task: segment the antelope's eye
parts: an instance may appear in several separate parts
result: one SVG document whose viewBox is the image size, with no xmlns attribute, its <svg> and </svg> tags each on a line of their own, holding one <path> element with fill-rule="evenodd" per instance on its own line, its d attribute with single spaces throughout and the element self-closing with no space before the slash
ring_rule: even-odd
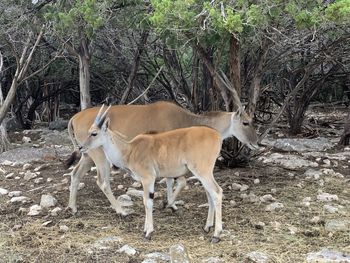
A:
<svg viewBox="0 0 350 263">
<path fill-rule="evenodd" d="M 95 132 L 91 133 L 91 136 L 95 136 L 94 137 L 98 135 L 96 134 L 98 133 Z"/>
<path fill-rule="evenodd" d="M 243 122 L 244 127 L 245 126 L 249 126 L 249 122 Z"/>
</svg>

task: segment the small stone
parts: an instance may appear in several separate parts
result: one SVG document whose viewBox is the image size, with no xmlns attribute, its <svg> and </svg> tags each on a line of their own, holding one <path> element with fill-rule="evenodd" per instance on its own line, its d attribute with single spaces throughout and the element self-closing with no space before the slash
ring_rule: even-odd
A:
<svg viewBox="0 0 350 263">
<path fill-rule="evenodd" d="M 30 137 L 24 136 L 23 135 L 22 142 L 25 143 L 31 143 L 32 141 Z"/>
<path fill-rule="evenodd" d="M 4 177 L 7 179 L 13 179 L 14 175 L 14 173 L 13 172 L 8 174 Z"/>
<path fill-rule="evenodd" d="M 259 184 L 260 182 L 260 180 L 258 179 L 254 179 L 253 183 L 254 181 L 254 184 Z"/>
<path fill-rule="evenodd" d="M 170 257 L 170 261 L 174 263 L 190 263 L 190 259 L 187 252 L 186 248 L 181 244 L 177 244 L 170 247 L 170 253 L 169 251 Z"/>
<path fill-rule="evenodd" d="M 23 207 L 20 207 L 18 211 L 21 215 L 22 213 L 22 215 L 27 213 L 27 209 Z"/>
<path fill-rule="evenodd" d="M 265 195 L 260 197 L 260 201 L 263 202 L 274 202 L 276 200 L 271 194 L 267 194 Z"/>
<path fill-rule="evenodd" d="M 326 248 L 325 248 L 321 250 L 322 251 L 308 253 L 307 256 L 306 262 L 309 263 L 345 263 L 350 262 L 350 254 L 348 254 L 338 251 L 330 250 Z"/>
<path fill-rule="evenodd" d="M 276 194 L 277 192 L 278 191 L 274 188 L 272 188 L 271 191 L 272 194 Z"/>
<path fill-rule="evenodd" d="M 248 190 L 249 188 L 249 186 L 245 184 L 241 185 L 240 191 L 242 192 Z"/>
<path fill-rule="evenodd" d="M 8 195 L 9 191 L 5 189 L 0 187 L 0 196 L 4 195 Z"/>
<path fill-rule="evenodd" d="M 284 206 L 283 204 L 278 202 L 273 202 L 275 203 L 272 203 L 268 205 L 265 207 L 265 211 L 269 211 L 270 212 L 274 211 L 278 211 L 282 209 Z"/>
<path fill-rule="evenodd" d="M 253 193 L 249 193 L 248 196 L 248 201 L 251 203 L 255 203 L 259 201 L 259 197 L 258 197 Z"/>
<path fill-rule="evenodd" d="M 80 184 L 79 182 L 78 189 L 79 190 L 80 190 L 84 188 L 85 187 L 85 183 L 81 182 Z"/>
<path fill-rule="evenodd" d="M 13 179 L 18 180 L 22 179 L 20 178 L 22 177 L 17 176 Z"/>
<path fill-rule="evenodd" d="M 232 190 L 240 190 L 242 187 L 243 186 L 237 183 L 233 183 L 231 187 L 232 187 Z"/>
<path fill-rule="evenodd" d="M 135 188 L 140 188 L 142 186 L 141 182 L 135 181 L 131 186 Z"/>
<path fill-rule="evenodd" d="M 274 221 L 270 223 L 272 224 L 271 225 L 275 231 L 279 231 L 281 227 L 281 223 L 277 222 L 279 221 Z"/>
<path fill-rule="evenodd" d="M 64 233 L 68 231 L 69 229 L 69 227 L 65 225 L 60 225 L 59 227 L 59 231 L 60 233 Z"/>
<path fill-rule="evenodd" d="M 323 206 L 323 209 L 325 212 L 333 214 L 338 212 L 338 208 L 331 205 L 327 205 L 327 204 Z"/>
<path fill-rule="evenodd" d="M 265 225 L 265 223 L 260 221 L 256 223 L 255 222 L 254 227 L 257 229 L 261 229 L 259 230 L 264 229 Z"/>
<path fill-rule="evenodd" d="M 37 174 L 35 173 L 33 173 L 29 171 L 28 170 L 25 174 L 23 179 L 27 181 L 31 180 L 32 179 L 37 177 Z"/>
<path fill-rule="evenodd" d="M 338 201 L 338 196 L 336 195 L 331 194 L 327 193 L 321 193 L 317 195 L 317 200 L 324 202 Z"/>
<path fill-rule="evenodd" d="M 12 166 L 13 164 L 14 163 L 8 160 L 6 160 L 2 162 L 1 165 L 6 166 Z"/>
<path fill-rule="evenodd" d="M 51 220 L 49 221 L 45 221 L 47 222 L 42 223 L 42 226 L 46 227 L 50 225 L 53 221 Z"/>
<path fill-rule="evenodd" d="M 246 255 L 246 257 L 249 261 L 248 262 L 260 263 L 264 263 L 268 262 L 269 259 L 267 255 L 261 252 L 255 251 L 251 252 Z"/>
<path fill-rule="evenodd" d="M 60 181 L 64 184 L 68 184 L 69 181 L 68 178 L 65 178 Z"/>
<path fill-rule="evenodd" d="M 119 253 L 124 253 L 130 256 L 132 256 L 136 254 L 137 253 L 136 249 L 135 249 L 132 247 L 128 245 L 126 245 L 122 246 L 119 250 L 116 251 Z"/>
<path fill-rule="evenodd" d="M 121 190 L 125 187 L 123 185 L 119 185 L 118 184 L 117 189 Z"/>
<path fill-rule="evenodd" d="M 94 167 L 91 167 L 90 171 L 95 172 L 93 171 L 97 171 L 97 167 L 96 166 L 92 166 Z"/>
<path fill-rule="evenodd" d="M 206 259 L 204 259 L 200 262 L 202 263 L 224 263 L 225 261 L 218 257 L 210 257 Z"/>
<path fill-rule="evenodd" d="M 198 208 L 207 207 L 209 207 L 209 204 L 207 203 L 199 205 L 198 204 Z"/>
<path fill-rule="evenodd" d="M 28 163 L 27 163 L 23 165 L 23 170 L 27 170 L 31 169 L 32 165 Z"/>
<path fill-rule="evenodd" d="M 13 226 L 12 229 L 13 231 L 17 231 L 21 229 L 22 227 L 22 225 L 21 224 L 17 224 Z"/>
<path fill-rule="evenodd" d="M 291 226 L 288 228 L 291 235 L 294 235 L 298 232 L 298 228 L 293 226 Z"/>
<path fill-rule="evenodd" d="M 50 211 L 52 212 L 50 212 L 52 216 L 56 216 L 63 210 L 59 207 L 55 207 L 55 208 Z"/>
<path fill-rule="evenodd" d="M 311 197 L 306 197 L 301 201 L 304 202 L 311 202 Z"/>
<path fill-rule="evenodd" d="M 124 195 L 120 195 L 117 199 L 118 202 L 120 202 L 122 206 L 132 206 L 133 204 L 133 202 L 130 196 L 126 194 L 122 194 Z"/>
<path fill-rule="evenodd" d="M 128 188 L 127 192 L 125 193 L 128 195 L 135 196 L 133 197 L 143 198 L 143 191 L 141 190 L 137 190 L 133 188 Z"/>
<path fill-rule="evenodd" d="M 327 221 L 325 225 L 325 230 L 328 232 L 335 232 L 348 231 L 350 228 L 350 220 L 348 219 L 332 219 L 328 221 Z"/>
<path fill-rule="evenodd" d="M 39 184 L 43 183 L 43 179 L 44 180 L 41 176 L 40 178 L 35 178 L 34 182 L 35 184 Z"/>
<path fill-rule="evenodd" d="M 40 204 L 43 208 L 47 208 L 55 206 L 57 203 L 57 199 L 52 196 L 48 194 L 45 194 L 41 196 L 41 199 Z"/>
<path fill-rule="evenodd" d="M 8 193 L 8 196 L 11 197 L 19 197 L 22 193 L 22 191 L 12 191 Z"/>
<path fill-rule="evenodd" d="M 230 200 L 230 205 L 232 206 L 236 206 L 237 204 L 235 200 Z"/>
<path fill-rule="evenodd" d="M 32 205 L 29 210 L 29 213 L 26 215 L 32 216 L 36 216 L 40 214 L 42 209 L 43 208 L 39 205 L 35 204 L 36 205 Z"/>
<path fill-rule="evenodd" d="M 331 163 L 329 159 L 325 159 L 321 162 L 323 162 L 323 166 L 326 167 L 330 167 L 331 165 Z"/>
<path fill-rule="evenodd" d="M 49 183 L 53 181 L 53 179 L 49 177 L 48 179 L 47 177 L 47 182 Z"/>
</svg>

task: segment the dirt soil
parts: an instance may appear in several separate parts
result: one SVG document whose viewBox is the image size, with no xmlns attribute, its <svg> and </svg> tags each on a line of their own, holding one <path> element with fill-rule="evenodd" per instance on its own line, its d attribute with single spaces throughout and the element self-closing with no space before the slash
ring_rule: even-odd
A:
<svg viewBox="0 0 350 263">
<path fill-rule="evenodd" d="M 343 174 L 344 178 L 332 176 L 326 178 L 322 188 L 317 181 L 307 180 L 303 175 L 306 169 L 291 171 L 279 167 L 269 166 L 260 162 L 256 159 L 251 160 L 247 167 L 234 169 L 215 169 L 215 178 L 224 191 L 223 210 L 224 233 L 221 242 L 214 244 L 208 243 L 211 233 L 206 234 L 202 231 L 207 215 L 207 207 L 198 206 L 206 203 L 206 196 L 202 186 L 193 180 L 189 182 L 189 188 L 183 191 L 179 197 L 184 203 L 175 214 L 169 209 L 161 210 L 161 204 L 165 196 L 165 185 L 156 184 L 158 195 L 155 199 L 154 216 L 155 231 L 150 242 L 143 240 L 142 232 L 144 221 L 144 207 L 141 199 L 134 198 L 134 214 L 125 218 L 118 216 L 111 207 L 107 199 L 95 183 L 96 172 L 90 172 L 81 180 L 86 184 L 78 193 L 78 213 L 73 216 L 63 211 L 54 217 L 46 209 L 38 216 L 27 216 L 28 208 L 34 204 L 39 204 L 41 195 L 50 192 L 58 201 L 58 206 L 64 209 L 68 203 L 70 178 L 59 159 L 34 163 L 33 168 L 45 163 L 47 167 L 42 170 L 40 176 L 44 178 L 43 183 L 39 184 L 13 179 L 5 179 L 5 175 L 0 175 L 0 187 L 13 191 L 22 190 L 24 195 L 30 197 L 32 201 L 26 204 L 14 204 L 9 202 L 10 198 L 6 196 L 0 196 L 0 262 L 142 262 L 147 254 L 153 252 L 169 252 L 169 247 L 175 244 L 181 244 L 185 246 L 193 262 L 199 262 L 210 257 L 218 257 L 224 262 L 247 262 L 246 255 L 253 251 L 264 252 L 269 258 L 269 262 L 305 262 L 308 253 L 320 250 L 325 247 L 350 254 L 350 231 L 330 233 L 325 230 L 325 223 L 331 219 L 339 218 L 350 219 L 349 161 L 340 161 L 338 166 L 330 167 L 336 172 Z M 260 201 L 252 202 L 242 198 L 241 194 L 252 192 L 259 197 L 270 193 L 276 200 L 285 206 L 281 210 L 272 212 L 265 211 L 266 203 Z M 324 204 L 315 200 L 320 191 L 338 195 L 339 201 L 334 203 L 344 206 L 341 213 L 326 213 L 323 208 Z M 115 197 L 124 194 L 134 181 L 130 177 L 124 178 L 122 174 L 113 176 L 111 183 Z M 94 243 L 102 238 L 118 236 L 123 242 L 116 242 L 111 249 L 91 249 Z M 137 255 L 130 256 L 116 251 L 125 243 L 137 249 Z M 1 166 L 7 173 L 14 172 L 16 177 L 23 170 L 22 166 Z M 232 183 L 245 184 L 249 186 L 248 191 L 242 192 L 231 189 Z M 311 197 L 310 206 L 306 208 L 301 201 L 306 197 Z M 321 219 L 316 223 L 311 222 L 316 215 Z M 68 226 L 68 231 L 59 230 L 62 225 Z M 21 212 L 20 207 L 26 208 L 26 212 Z M 47 226 L 42 225 L 46 221 L 51 221 Z M 254 183 L 254 179 L 259 179 L 259 183 Z M 47 182 L 48 177 L 53 181 Z M 339 151 L 333 149 L 328 152 Z M 294 173 L 294 177 L 289 174 Z"/>
</svg>

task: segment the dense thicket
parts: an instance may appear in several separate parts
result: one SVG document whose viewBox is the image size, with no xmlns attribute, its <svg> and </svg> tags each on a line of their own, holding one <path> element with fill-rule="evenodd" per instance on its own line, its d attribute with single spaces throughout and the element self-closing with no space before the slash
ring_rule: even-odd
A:
<svg viewBox="0 0 350 263">
<path fill-rule="evenodd" d="M 83 108 L 102 103 L 145 103 L 163 99 L 172 100 L 196 112 L 211 110 L 233 110 L 235 106 L 231 91 L 227 87 L 228 83 L 238 91 L 250 114 L 254 114 L 259 122 L 267 125 L 282 115 L 287 117 L 292 135 L 300 133 L 306 110 L 312 101 L 329 102 L 340 101 L 348 103 L 350 95 L 350 0 L 328 1 L 306 1 L 288 0 L 253 1 L 239 0 L 234 1 L 176 0 L 125 1 L 109 0 L 62 0 L 58 1 L 46 0 L 19 1 L 1 0 L 0 5 L 0 56 L 2 63 L 0 70 L 0 122 L 4 125 L 3 119 L 14 119 L 24 128 L 30 128 L 36 120 L 51 121 L 57 119 L 72 105 Z"/>
</svg>

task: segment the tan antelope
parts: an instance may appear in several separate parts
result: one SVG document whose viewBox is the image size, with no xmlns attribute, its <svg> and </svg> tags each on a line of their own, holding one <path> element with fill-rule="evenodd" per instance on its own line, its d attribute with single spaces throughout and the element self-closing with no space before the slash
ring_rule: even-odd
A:
<svg viewBox="0 0 350 263">
<path fill-rule="evenodd" d="M 109 129 L 113 131 L 117 131 L 125 135 L 128 140 L 132 139 L 137 135 L 151 131 L 160 132 L 169 131 L 174 129 L 202 125 L 216 129 L 221 135 L 222 139 L 234 136 L 244 144 L 251 148 L 257 148 L 257 135 L 252 123 L 252 119 L 246 114 L 241 105 L 236 112 L 210 112 L 204 115 L 197 115 L 170 102 L 162 101 L 146 105 L 119 105 L 111 107 L 108 114 L 111 121 Z M 78 187 L 81 177 L 95 164 L 97 168 L 97 183 L 109 200 L 112 206 L 118 214 L 126 215 L 127 211 L 114 196 L 110 187 L 110 165 L 104 153 L 100 148 L 90 150 L 81 157 L 79 162 L 72 171 L 71 176 L 70 194 L 68 207 L 75 213 L 77 212 L 76 202 Z M 68 125 L 68 131 L 75 148 L 79 148 L 89 135 L 88 130 L 94 122 L 96 116 L 100 108 L 96 107 L 83 110 L 72 117 Z M 177 179 L 178 185 L 173 196 L 172 189 L 171 179 L 167 181 L 168 201 L 168 206 L 173 206 L 175 197 L 186 184 L 186 180 L 182 177 Z M 76 150 L 71 157 L 70 164 L 77 157 Z M 239 100 L 235 101 L 238 105 Z"/>
<path fill-rule="evenodd" d="M 215 243 L 220 240 L 220 234 L 222 230 L 222 190 L 215 180 L 213 174 L 215 162 L 220 152 L 222 140 L 220 134 L 214 129 L 203 126 L 198 126 L 173 130 L 156 134 L 141 134 L 129 141 L 120 133 L 109 129 L 111 122 L 110 118 L 105 118 L 109 108 L 102 114 L 102 106 L 95 120 L 88 132 L 88 137 L 82 145 L 80 150 L 84 152 L 101 147 L 107 158 L 111 163 L 119 167 L 128 169 L 135 180 L 141 181 L 143 188 L 143 200 L 146 215 L 144 228 L 145 238 L 149 239 L 153 229 L 153 209 L 154 187 L 156 178 L 163 177 L 177 178 L 182 176 L 189 171 L 200 181 L 205 189 L 207 195 L 209 206 L 207 220 L 204 229 L 207 233 L 214 224 L 214 214 L 215 216 L 215 223 L 214 234 L 211 241 Z"/>
</svg>

